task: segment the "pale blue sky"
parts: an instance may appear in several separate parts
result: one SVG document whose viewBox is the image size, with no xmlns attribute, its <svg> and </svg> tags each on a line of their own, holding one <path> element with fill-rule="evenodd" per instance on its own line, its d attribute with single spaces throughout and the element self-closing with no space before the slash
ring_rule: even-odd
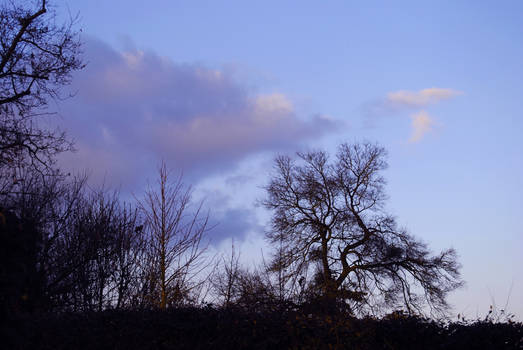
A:
<svg viewBox="0 0 523 350">
<path fill-rule="evenodd" d="M 305 1 L 104 1 L 56 0 L 58 11 L 80 12 L 88 66 L 73 85 L 79 94 L 61 106 L 64 122 L 77 141 L 79 153 L 63 161 L 74 167 L 91 165 L 94 177 L 113 178 L 125 188 L 137 188 L 150 173 L 137 171 L 147 164 L 153 168 L 160 156 L 172 161 L 171 168 L 181 167 L 210 203 L 220 203 L 215 211 L 224 228 L 250 231 L 233 233 L 245 240 L 247 254 L 256 255 L 266 216 L 253 211 L 252 201 L 264 193 L 258 189 L 266 180 L 267 168 L 275 152 L 290 152 L 305 147 L 322 147 L 333 151 L 339 142 L 366 140 L 380 143 L 388 149 L 390 167 L 387 171 L 390 210 L 409 231 L 429 243 L 436 250 L 452 246 L 459 252 L 467 287 L 451 295 L 457 313 L 485 315 L 492 300 L 502 309 L 512 286 L 508 309 L 523 318 L 523 229 L 519 222 L 523 212 L 523 115 L 523 1 L 397 1 L 393 2 Z M 182 133 L 198 118 L 212 129 L 191 134 L 193 139 L 206 138 L 200 149 L 189 139 L 172 144 L 158 133 L 158 127 Z M 140 129 L 155 136 L 138 139 L 129 135 L 137 130 L 117 127 L 128 119 L 130 125 L 148 118 L 163 118 L 166 123 Z M 282 124 L 257 124 L 261 112 L 285 120 L 286 132 L 280 132 Z M 238 126 L 248 136 L 236 142 L 227 142 L 226 132 Z M 122 86 L 121 94 L 112 100 L 101 90 Z M 190 149 L 190 158 L 178 150 L 184 146 Z M 121 175 L 142 173 L 138 179 Z M 244 213 L 242 222 L 231 221 Z M 211 124 L 217 114 L 221 124 Z M 185 101 L 172 104 L 177 97 Z M 137 108 L 142 111 L 131 119 Z M 184 119 L 183 123 L 168 118 Z"/>
</svg>

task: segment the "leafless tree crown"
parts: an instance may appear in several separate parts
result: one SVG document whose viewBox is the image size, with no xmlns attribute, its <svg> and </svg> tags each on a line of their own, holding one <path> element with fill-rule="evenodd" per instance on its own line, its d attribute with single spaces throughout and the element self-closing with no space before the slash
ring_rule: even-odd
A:
<svg viewBox="0 0 523 350">
<path fill-rule="evenodd" d="M 74 71 L 85 67 L 80 58 L 81 44 L 78 33 L 73 28 L 77 19 L 73 18 L 63 26 L 56 23 L 56 16 L 45 0 L 34 2 L 34 6 L 16 4 L 10 1 L 4 2 L 0 8 L 0 167 L 22 160 L 40 168 L 48 168 L 52 162 L 53 156 L 72 147 L 62 131 L 46 128 L 42 123 L 42 117 L 48 113 L 46 107 L 50 99 L 60 99 L 62 87 L 70 83 Z"/>
<path fill-rule="evenodd" d="M 190 292 L 198 288 L 198 283 L 194 283 L 194 277 L 206 267 L 204 254 L 206 249 L 204 241 L 208 223 L 208 216 L 202 214 L 202 203 L 191 209 L 191 189 L 183 184 L 181 175 L 171 183 L 167 166 L 163 162 L 159 168 L 159 176 L 156 188 L 149 188 L 139 206 L 145 218 L 149 244 L 149 274 L 148 285 L 150 301 L 155 306 L 162 308 L 184 302 L 190 297 Z"/>
<path fill-rule="evenodd" d="M 395 219 L 384 211 L 386 196 L 384 191 L 385 181 L 381 173 L 387 167 L 385 149 L 372 144 L 343 144 L 339 147 L 335 160 L 330 160 L 327 152 L 317 151 L 298 153 L 296 160 L 284 155 L 275 159 L 275 172 L 266 189 L 267 197 L 263 204 L 272 211 L 272 229 L 268 234 L 268 239 L 279 247 L 272 264 L 273 270 L 283 270 L 290 278 L 290 282 L 303 284 L 306 278 L 309 291 L 333 300 L 343 300 L 351 305 L 353 311 L 370 312 L 387 308 L 405 307 L 408 312 L 422 312 L 427 303 L 432 311 L 443 311 L 447 308 L 446 297 L 448 293 L 461 285 L 456 253 L 452 248 L 432 256 L 426 245 L 398 227 Z"/>
</svg>

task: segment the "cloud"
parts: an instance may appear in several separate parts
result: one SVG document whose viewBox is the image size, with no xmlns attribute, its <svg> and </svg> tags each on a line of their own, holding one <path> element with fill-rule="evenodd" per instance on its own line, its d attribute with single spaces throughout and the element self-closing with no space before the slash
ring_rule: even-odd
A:
<svg viewBox="0 0 523 350">
<path fill-rule="evenodd" d="M 211 241 L 214 245 L 218 244 L 224 240 L 232 238 L 237 238 L 244 239 L 248 234 L 253 232 L 259 234 L 263 233 L 264 231 L 263 227 L 258 223 L 253 211 L 249 209 L 231 208 L 223 212 L 213 212 L 213 217 L 211 221 L 211 229 L 208 234 Z"/>
<path fill-rule="evenodd" d="M 426 88 L 428 89 L 423 89 L 416 92 L 404 90 L 397 91 L 388 93 L 385 102 L 397 108 L 415 108 L 424 107 L 462 94 L 462 92 L 456 90 L 445 88 Z"/>
<path fill-rule="evenodd" d="M 411 136 L 409 139 L 409 143 L 416 143 L 420 141 L 424 137 L 427 132 L 431 131 L 434 122 L 426 111 L 421 111 L 412 115 L 411 116 L 411 123 L 412 131 Z"/>
<path fill-rule="evenodd" d="M 463 94 L 463 92 L 448 88 L 440 88 L 434 87 L 416 91 L 400 90 L 387 93 L 385 97 L 365 104 L 364 111 L 367 123 L 372 123 L 377 119 L 386 115 L 394 114 L 416 110 L 430 106 L 440 102 Z"/>
<path fill-rule="evenodd" d="M 384 116 L 395 114 L 408 115 L 404 112 L 410 112 L 411 124 L 412 131 L 408 143 L 415 143 L 420 142 L 426 134 L 432 130 L 435 122 L 426 110 L 421 110 L 432 105 L 435 105 L 444 100 L 450 99 L 463 94 L 463 92 L 448 88 L 440 88 L 434 87 L 423 89 L 416 91 L 400 90 L 387 93 L 385 97 L 373 102 L 369 103 L 365 106 L 365 122 L 367 126 L 374 126 L 378 120 Z"/>
<path fill-rule="evenodd" d="M 204 174 L 228 167 L 251 154 L 262 151 L 293 147 L 306 140 L 319 137 L 340 128 L 337 122 L 322 116 L 303 117 L 297 115 L 292 101 L 283 93 L 256 94 L 236 79 L 233 72 L 208 68 L 197 64 L 181 64 L 149 51 L 129 50 L 121 52 L 98 40 L 88 39 L 85 46 L 85 56 L 89 63 L 86 69 L 76 75 L 73 82 L 73 88 L 77 95 L 60 106 L 64 127 L 76 141 L 78 153 L 63 155 L 62 165 L 74 169 L 90 167 L 95 178 L 102 175 L 128 181 L 144 176 L 146 168 L 154 169 L 158 159 L 163 158 L 171 167 Z"/>
</svg>

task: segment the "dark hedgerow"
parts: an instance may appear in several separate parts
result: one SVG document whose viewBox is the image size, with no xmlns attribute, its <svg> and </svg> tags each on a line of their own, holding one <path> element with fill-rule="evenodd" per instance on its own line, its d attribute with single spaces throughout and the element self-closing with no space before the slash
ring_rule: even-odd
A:
<svg viewBox="0 0 523 350">
<path fill-rule="evenodd" d="M 163 311 L 105 311 L 97 313 L 72 313 L 29 315 L 18 315 L 2 325 L 1 342 L 10 349 L 510 349 L 523 349 L 523 324 L 518 322 L 496 323 L 486 320 L 467 323 L 463 322 L 444 324 L 423 318 L 408 316 L 398 313 L 381 318 L 357 318 L 341 314 L 307 314 L 295 309 L 255 312 L 237 308 L 216 309 L 212 307 L 170 309 Z"/>
</svg>

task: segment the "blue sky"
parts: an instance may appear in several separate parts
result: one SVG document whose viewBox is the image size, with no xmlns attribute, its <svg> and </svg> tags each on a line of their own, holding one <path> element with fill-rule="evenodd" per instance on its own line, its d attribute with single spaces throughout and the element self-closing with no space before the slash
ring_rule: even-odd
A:
<svg viewBox="0 0 523 350">
<path fill-rule="evenodd" d="M 264 194 L 260 187 L 266 182 L 275 153 L 318 147 L 333 151 L 340 142 L 368 140 L 382 144 L 389 152 L 388 187 L 389 209 L 408 230 L 438 251 L 451 246 L 458 250 L 467 286 L 450 297 L 456 311 L 473 317 L 485 314 L 493 300 L 501 310 L 509 297 L 508 310 L 523 318 L 523 230 L 519 224 L 523 206 L 523 117 L 523 42 L 523 4 L 519 1 L 399 1 L 395 2 L 301 1 L 104 1 L 56 0 L 57 12 L 80 13 L 87 68 L 76 76 L 71 88 L 78 94 L 58 106 L 64 126 L 76 140 L 78 153 L 62 157 L 62 165 L 73 169 L 90 168 L 92 181 L 121 186 L 123 190 L 139 192 L 161 158 L 166 159 L 170 167 L 184 171 L 198 198 L 205 198 L 216 221 L 220 223 L 215 233 L 216 241 L 234 236 L 242 245 L 244 259 L 259 259 L 267 216 L 253 201 Z"/>
</svg>

